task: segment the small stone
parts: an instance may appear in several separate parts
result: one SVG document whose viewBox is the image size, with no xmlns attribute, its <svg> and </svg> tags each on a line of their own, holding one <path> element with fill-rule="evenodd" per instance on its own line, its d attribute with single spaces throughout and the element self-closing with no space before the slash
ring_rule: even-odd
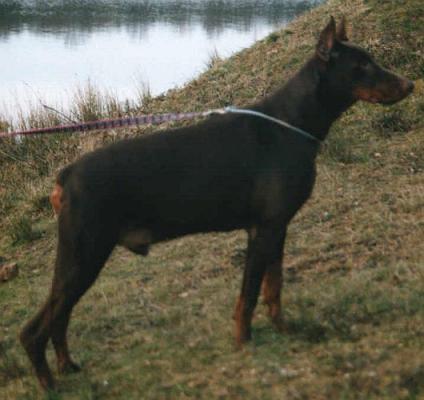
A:
<svg viewBox="0 0 424 400">
<path fill-rule="evenodd" d="M 17 263 L 8 263 L 6 264 L 0 265 L 0 282 L 5 282 L 10 280 L 14 278 L 18 275 L 19 271 Z"/>
<path fill-rule="evenodd" d="M 288 369 L 286 368 L 281 368 L 280 371 L 279 370 L 281 376 L 287 378 L 293 378 L 298 376 L 300 374 L 297 371 Z"/>
</svg>

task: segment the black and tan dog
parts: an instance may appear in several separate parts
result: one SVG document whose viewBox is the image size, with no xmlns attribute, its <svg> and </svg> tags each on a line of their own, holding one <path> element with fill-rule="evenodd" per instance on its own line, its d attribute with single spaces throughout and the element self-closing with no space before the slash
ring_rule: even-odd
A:
<svg viewBox="0 0 424 400">
<path fill-rule="evenodd" d="M 273 323 L 281 329 L 280 302 L 283 247 L 288 223 L 311 194 L 315 178 L 315 164 L 319 143 L 262 118 L 243 115 L 213 116 L 197 125 L 122 141 L 90 153 L 65 168 L 59 175 L 50 200 L 58 213 L 59 237 L 54 277 L 50 295 L 38 314 L 24 327 L 20 338 L 43 388 L 53 388 L 54 383 L 45 355 L 46 345 L 51 337 L 57 356 L 59 371 L 74 371 L 80 368 L 70 359 L 66 335 L 72 309 L 81 297 L 93 283 L 115 246 L 122 245 L 139 254 L 147 255 L 149 245 L 192 233 L 244 229 L 248 231 L 248 250 L 241 291 L 235 311 L 237 344 L 241 344 L 251 338 L 251 319 L 261 287 Z M 344 20 L 337 29 L 332 19 L 320 35 L 315 54 L 284 87 L 251 108 L 288 122 L 314 135 L 319 141 L 324 140 L 332 123 L 346 110 L 358 100 L 387 104 L 392 104 L 406 97 L 413 89 L 413 83 L 380 67 L 366 51 L 347 42 Z"/>
</svg>

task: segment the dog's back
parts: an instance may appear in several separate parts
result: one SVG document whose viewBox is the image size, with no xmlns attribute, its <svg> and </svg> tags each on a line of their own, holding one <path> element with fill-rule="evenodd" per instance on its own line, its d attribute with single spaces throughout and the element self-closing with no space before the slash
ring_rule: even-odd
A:
<svg viewBox="0 0 424 400">
<path fill-rule="evenodd" d="M 128 229 L 149 229 L 153 242 L 190 233 L 215 230 L 219 231 L 251 227 L 260 219 L 274 212 L 267 205 L 270 195 L 265 186 L 274 185 L 276 190 L 282 185 L 281 177 L 292 178 L 292 182 L 285 182 L 294 189 L 293 179 L 299 177 L 301 168 L 313 172 L 312 153 L 316 151 L 316 146 L 288 132 L 282 135 L 281 129 L 269 122 L 256 119 L 252 117 L 229 116 L 225 118 L 217 117 L 203 123 L 181 130 L 169 131 L 120 142 L 98 150 L 85 156 L 67 169 L 62 202 L 73 202 L 73 207 L 84 209 L 84 213 L 103 213 L 103 225 L 111 224 L 110 230 L 113 234 Z M 297 168 L 294 174 L 286 174 L 290 168 Z"/>
</svg>

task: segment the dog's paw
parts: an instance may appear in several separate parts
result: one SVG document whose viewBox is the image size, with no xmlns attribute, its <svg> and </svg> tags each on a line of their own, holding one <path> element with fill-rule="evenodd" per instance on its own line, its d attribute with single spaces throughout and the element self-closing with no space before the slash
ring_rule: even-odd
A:
<svg viewBox="0 0 424 400">
<path fill-rule="evenodd" d="M 68 361 L 68 362 L 61 364 L 59 364 L 58 369 L 59 373 L 62 374 L 69 374 L 76 373 L 81 371 L 81 367 L 79 365 L 72 361 Z"/>
</svg>

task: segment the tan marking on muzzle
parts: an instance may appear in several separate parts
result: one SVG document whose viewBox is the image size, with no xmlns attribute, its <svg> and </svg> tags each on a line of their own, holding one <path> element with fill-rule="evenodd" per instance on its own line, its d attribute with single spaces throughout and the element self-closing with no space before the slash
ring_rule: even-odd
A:
<svg viewBox="0 0 424 400">
<path fill-rule="evenodd" d="M 366 101 L 372 103 L 393 104 L 403 99 L 413 91 L 414 86 L 412 81 L 393 75 L 396 79 L 379 84 L 372 88 L 357 87 L 353 90 L 353 94 L 356 99 Z"/>
<path fill-rule="evenodd" d="M 382 92 L 376 89 L 372 89 L 360 88 L 361 87 L 354 89 L 353 93 L 356 99 L 372 103 L 378 103 L 384 100 L 384 96 Z"/>
<path fill-rule="evenodd" d="M 60 213 L 62 206 L 62 199 L 63 187 L 58 184 L 56 184 L 53 190 L 50 195 L 49 199 L 52 206 L 56 215 Z"/>
</svg>

